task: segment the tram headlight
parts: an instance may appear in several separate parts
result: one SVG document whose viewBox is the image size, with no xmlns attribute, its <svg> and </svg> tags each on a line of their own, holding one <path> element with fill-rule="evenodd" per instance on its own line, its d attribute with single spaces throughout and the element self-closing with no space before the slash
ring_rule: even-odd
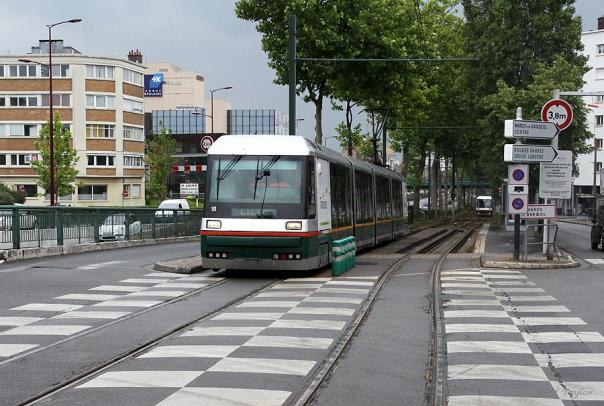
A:
<svg viewBox="0 0 604 406">
<path fill-rule="evenodd" d="M 206 223 L 206 228 L 211 229 L 220 229 L 221 227 L 221 221 L 219 220 L 207 220 Z"/>
<path fill-rule="evenodd" d="M 289 221 L 285 223 L 286 229 L 287 230 L 301 230 L 302 228 L 302 222 L 300 221 Z"/>
</svg>

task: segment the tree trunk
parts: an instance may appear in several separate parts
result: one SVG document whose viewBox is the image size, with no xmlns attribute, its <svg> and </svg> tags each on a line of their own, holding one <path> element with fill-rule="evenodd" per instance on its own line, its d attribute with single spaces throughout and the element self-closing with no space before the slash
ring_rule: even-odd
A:
<svg viewBox="0 0 604 406">
<path fill-rule="evenodd" d="M 322 112 L 323 96 L 320 92 L 317 97 L 313 102 L 315 105 L 315 143 L 321 145 L 323 140 L 322 123 Z"/>
<path fill-rule="evenodd" d="M 406 179 L 408 174 L 410 161 L 409 158 L 409 147 L 407 143 L 403 143 L 402 146 L 402 155 L 401 172 L 402 176 Z M 424 154 L 424 162 L 425 160 L 425 152 Z"/>
<path fill-rule="evenodd" d="M 440 178 L 439 174 L 440 170 L 440 161 L 438 151 L 435 151 L 434 158 L 432 162 L 432 169 L 431 167 L 432 175 L 432 181 L 430 193 L 431 193 L 431 205 L 430 210 L 435 213 L 439 212 L 438 211 L 438 192 L 440 185 Z"/>
<path fill-rule="evenodd" d="M 350 99 L 349 98 L 346 102 L 346 125 L 348 133 L 347 148 L 348 152 L 348 156 L 352 156 L 353 152 L 352 125 L 352 110 L 353 104 L 352 104 Z"/>
</svg>

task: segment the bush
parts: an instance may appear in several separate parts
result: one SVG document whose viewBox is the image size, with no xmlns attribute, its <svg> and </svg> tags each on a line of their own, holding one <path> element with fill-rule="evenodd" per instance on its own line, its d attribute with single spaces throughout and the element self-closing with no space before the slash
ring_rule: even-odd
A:
<svg viewBox="0 0 604 406">
<path fill-rule="evenodd" d="M 4 184 L 0 184 L 0 205 L 11 205 L 15 203 L 19 203 L 23 204 L 26 198 L 25 194 L 16 190 L 13 190 Z"/>
</svg>

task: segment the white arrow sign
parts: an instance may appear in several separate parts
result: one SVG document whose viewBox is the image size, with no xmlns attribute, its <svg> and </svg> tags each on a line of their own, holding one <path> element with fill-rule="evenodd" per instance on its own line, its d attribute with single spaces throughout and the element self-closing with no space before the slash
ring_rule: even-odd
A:
<svg viewBox="0 0 604 406">
<path fill-rule="evenodd" d="M 504 144 L 504 162 L 523 162 L 527 163 L 536 162 L 552 162 L 558 154 L 556 149 L 552 146 L 546 145 L 534 145 L 512 144 Z"/>
<path fill-rule="evenodd" d="M 550 140 L 559 134 L 560 130 L 556 123 L 552 122 L 521 120 L 505 120 L 504 136 L 507 138 L 524 138 L 537 139 Z"/>
</svg>

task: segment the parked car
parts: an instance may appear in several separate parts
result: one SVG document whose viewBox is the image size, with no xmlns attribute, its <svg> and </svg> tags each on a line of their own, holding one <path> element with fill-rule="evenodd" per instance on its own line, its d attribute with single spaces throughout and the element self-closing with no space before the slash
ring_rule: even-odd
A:
<svg viewBox="0 0 604 406">
<path fill-rule="evenodd" d="M 114 214 L 107 217 L 99 229 L 99 241 L 105 241 L 121 240 L 125 239 L 126 223 L 126 214 Z M 141 233 L 141 222 L 137 219 L 135 215 L 131 214 L 128 217 L 128 226 L 129 234 L 131 237 Z"/>
<path fill-rule="evenodd" d="M 27 210 L 19 210 L 20 221 L 20 225 L 19 223 L 21 229 L 32 229 L 36 227 L 36 216 L 33 211 Z M 0 210 L 0 230 L 12 230 L 13 210 Z M 15 204 L 15 206 L 23 206 L 20 204 Z"/>
<path fill-rule="evenodd" d="M 190 214 L 189 208 L 190 209 L 188 201 L 185 199 L 169 199 L 161 202 L 158 209 L 155 213 L 156 222 L 168 221 L 172 221 L 174 215 L 175 209 L 177 216 Z"/>
</svg>

